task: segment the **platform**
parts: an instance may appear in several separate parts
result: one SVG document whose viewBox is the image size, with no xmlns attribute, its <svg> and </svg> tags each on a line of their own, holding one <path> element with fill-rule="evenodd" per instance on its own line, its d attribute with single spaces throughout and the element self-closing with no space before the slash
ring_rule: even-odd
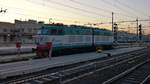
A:
<svg viewBox="0 0 150 84">
<path fill-rule="evenodd" d="M 16 54 L 17 53 L 17 49 L 16 46 L 12 46 L 10 47 L 0 47 L 0 55 L 5 55 L 12 54 Z M 22 46 L 21 49 L 21 53 L 23 53 L 32 52 L 32 48 L 35 48 L 37 46 L 35 45 L 30 45 L 26 46 Z"/>
<path fill-rule="evenodd" d="M 27 54 L 23 54 L 17 55 L 19 54 L 11 55 L 6 55 L 4 56 L 0 55 L 0 63 L 6 63 L 18 61 L 22 60 L 26 60 L 31 59 L 35 57 L 36 57 L 36 53 L 25 53 Z"/>
<path fill-rule="evenodd" d="M 90 53 L 77 54 L 73 55 L 62 56 L 58 57 L 54 57 L 50 59 L 49 58 L 39 59 L 26 61 L 11 63 L 4 64 L 0 64 L 0 78 L 5 78 L 10 76 L 14 76 L 24 74 L 35 72 L 43 70 L 50 68 L 54 68 L 55 67 L 67 65 L 85 61 L 92 60 L 105 57 L 108 56 L 104 53 L 111 53 L 111 55 L 115 55 L 128 52 L 144 48 L 142 47 L 132 47 L 134 48 L 129 48 L 117 49 L 105 51 L 101 53 L 92 52 Z"/>
</svg>

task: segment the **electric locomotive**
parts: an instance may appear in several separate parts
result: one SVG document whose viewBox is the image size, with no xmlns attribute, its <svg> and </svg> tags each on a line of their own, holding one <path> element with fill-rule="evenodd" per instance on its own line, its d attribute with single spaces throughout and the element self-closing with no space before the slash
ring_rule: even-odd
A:
<svg viewBox="0 0 150 84">
<path fill-rule="evenodd" d="M 69 25 L 52 24 L 46 24 L 42 26 L 38 32 L 38 34 L 36 36 L 37 49 L 36 50 L 37 54 L 39 57 L 43 57 L 48 56 L 48 54 L 49 50 L 47 46 L 46 46 L 48 42 L 52 42 L 52 56 L 55 56 L 67 54 L 79 53 L 83 52 L 92 51 L 96 49 L 96 47 L 99 47 L 104 49 L 107 48 L 111 48 L 113 43 L 113 35 L 111 31 L 104 29 L 100 29 L 91 27 L 79 26 L 73 25 L 67 26 Z M 41 52 L 45 52 L 43 54 L 39 53 Z"/>
</svg>

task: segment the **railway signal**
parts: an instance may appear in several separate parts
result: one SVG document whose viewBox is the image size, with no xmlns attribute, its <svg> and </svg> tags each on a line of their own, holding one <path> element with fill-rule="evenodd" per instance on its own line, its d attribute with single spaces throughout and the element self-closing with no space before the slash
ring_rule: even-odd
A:
<svg viewBox="0 0 150 84">
<path fill-rule="evenodd" d="M 114 29 L 114 42 L 117 43 L 118 37 L 118 24 L 115 23 L 114 26 L 113 31 Z"/>
<path fill-rule="evenodd" d="M 142 38 L 142 25 L 140 23 L 139 28 L 139 39 L 141 42 Z"/>
</svg>

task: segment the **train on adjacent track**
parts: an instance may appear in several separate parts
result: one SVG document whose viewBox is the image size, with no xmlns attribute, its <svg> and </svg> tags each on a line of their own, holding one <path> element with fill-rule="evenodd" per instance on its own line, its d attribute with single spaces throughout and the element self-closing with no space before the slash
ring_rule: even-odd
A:
<svg viewBox="0 0 150 84">
<path fill-rule="evenodd" d="M 109 49 L 112 48 L 113 42 L 114 41 L 113 37 L 113 33 L 109 30 L 96 28 L 91 27 L 79 26 L 73 25 L 67 26 L 69 25 L 55 24 L 44 24 L 39 30 L 37 35 L 35 36 L 37 45 L 37 49 L 36 49 L 38 57 L 39 56 L 48 56 L 49 50 L 46 46 L 46 45 L 48 42 L 52 42 L 52 47 L 53 47 L 52 51 L 52 55 L 55 56 L 59 55 L 68 54 L 78 53 L 90 51 L 95 50 L 97 48 L 105 49 Z M 44 52 L 45 53 L 40 53 L 40 52 Z"/>
<path fill-rule="evenodd" d="M 140 41 L 143 42 L 147 43 L 145 42 L 149 43 L 150 41 L 150 35 L 142 35 L 140 40 L 139 36 L 136 35 L 138 34 L 124 32 L 118 32 L 118 38 L 117 42 L 120 43 L 135 43 Z"/>
</svg>

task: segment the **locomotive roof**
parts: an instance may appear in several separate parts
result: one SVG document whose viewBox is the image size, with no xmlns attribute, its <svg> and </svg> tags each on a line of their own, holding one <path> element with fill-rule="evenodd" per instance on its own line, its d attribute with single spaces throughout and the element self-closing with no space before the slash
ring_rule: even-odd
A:
<svg viewBox="0 0 150 84">
<path fill-rule="evenodd" d="M 66 25 L 59 23 L 57 24 L 45 24 L 42 26 L 50 27 L 50 26 L 55 27 L 59 27 L 63 28 L 61 27 L 70 28 L 80 28 L 89 29 L 93 28 L 97 30 L 110 31 L 110 30 L 102 28 L 103 29 L 101 29 L 97 27 L 91 27 L 85 26 L 73 25 Z"/>
</svg>

